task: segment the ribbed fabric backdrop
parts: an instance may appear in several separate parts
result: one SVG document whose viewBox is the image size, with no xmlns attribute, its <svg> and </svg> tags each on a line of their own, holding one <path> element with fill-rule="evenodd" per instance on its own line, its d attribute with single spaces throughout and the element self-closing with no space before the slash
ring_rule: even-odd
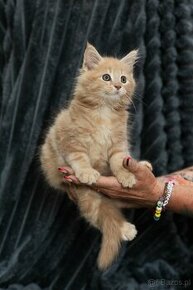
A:
<svg viewBox="0 0 193 290">
<path fill-rule="evenodd" d="M 100 234 L 81 219 L 76 206 L 63 195 L 49 188 L 42 176 L 38 158 L 38 150 L 48 126 L 59 109 L 67 103 L 73 87 L 73 82 L 81 63 L 86 41 L 89 40 L 102 54 L 122 56 L 132 49 L 139 48 L 141 57 L 137 64 L 135 73 L 138 84 L 131 113 L 133 156 L 140 159 L 148 159 L 153 163 L 155 175 L 167 173 L 193 164 L 193 0 L 105 0 L 0 0 L 0 173 L 0 289 L 19 290 L 93 290 L 102 289 L 125 290 L 168 289 L 166 281 L 181 281 L 190 280 L 191 284 L 187 289 L 193 289 L 193 248 L 192 219 L 167 212 L 158 224 L 152 220 L 152 212 L 148 210 L 139 210 L 126 212 L 128 219 L 133 220 L 138 229 L 138 236 L 133 242 L 123 244 L 120 256 L 114 265 L 105 273 L 99 273 L 95 264 L 100 242 Z M 169 289 L 185 289 L 181 286 L 173 286 Z M 153 287 L 149 284 L 150 278 L 155 282 Z M 162 285 L 160 279 L 165 279 Z"/>
</svg>

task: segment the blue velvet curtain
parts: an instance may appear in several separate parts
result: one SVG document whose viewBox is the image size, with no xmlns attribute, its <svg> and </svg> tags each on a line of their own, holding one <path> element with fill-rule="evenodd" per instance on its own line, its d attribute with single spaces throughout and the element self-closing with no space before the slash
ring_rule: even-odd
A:
<svg viewBox="0 0 193 290">
<path fill-rule="evenodd" d="M 38 156 L 38 151 L 46 130 L 59 109 L 67 103 L 73 87 L 73 82 L 81 63 L 85 45 L 88 39 L 102 54 L 122 56 L 134 48 L 139 48 L 141 57 L 136 66 L 135 73 L 138 85 L 135 95 L 134 106 L 130 108 L 132 116 L 132 144 L 133 156 L 139 159 L 148 159 L 153 163 L 155 175 L 160 175 L 193 164 L 193 0 L 121 0 L 0 0 L 0 285 L 0 289 L 19 290 L 83 290 L 112 289 L 116 290 L 175 289 L 193 289 L 193 248 L 192 219 L 167 212 L 158 224 L 153 221 L 151 211 L 145 209 L 126 212 L 127 217 L 135 223 L 138 229 L 138 236 L 134 241 L 124 244 L 116 262 L 108 271 L 101 273 L 97 270 L 95 264 L 100 242 L 100 233 L 88 225 L 79 215 L 78 209 L 66 196 L 50 188 L 42 176 Z"/>
</svg>

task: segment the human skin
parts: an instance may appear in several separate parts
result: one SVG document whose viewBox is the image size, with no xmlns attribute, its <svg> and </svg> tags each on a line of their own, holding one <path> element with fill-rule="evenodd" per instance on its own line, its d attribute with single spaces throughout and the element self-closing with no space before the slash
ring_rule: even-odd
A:
<svg viewBox="0 0 193 290">
<path fill-rule="evenodd" d="M 174 212 L 183 214 L 193 216 L 193 167 L 190 167 L 171 174 L 166 176 L 156 177 L 152 173 L 149 168 L 141 164 L 135 160 L 130 158 L 123 159 L 123 166 L 135 175 L 136 179 L 136 184 L 131 188 L 123 188 L 116 178 L 112 176 L 109 177 L 101 176 L 93 186 L 96 189 L 101 193 L 111 198 L 116 199 L 120 199 L 131 207 L 136 208 L 151 208 L 155 207 L 157 200 L 163 195 L 164 191 L 165 183 L 169 180 L 173 180 L 175 183 L 170 200 L 166 208 Z M 59 169 L 64 176 L 64 182 L 75 183 L 80 183 L 73 174 L 71 168 L 66 167 Z"/>
</svg>

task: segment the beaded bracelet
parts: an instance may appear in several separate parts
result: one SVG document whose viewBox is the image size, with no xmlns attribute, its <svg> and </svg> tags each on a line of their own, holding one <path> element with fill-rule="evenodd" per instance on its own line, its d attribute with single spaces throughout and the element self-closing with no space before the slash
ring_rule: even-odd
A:
<svg viewBox="0 0 193 290">
<path fill-rule="evenodd" d="M 154 220 L 157 221 L 159 220 L 161 216 L 162 210 L 164 210 L 169 201 L 171 197 L 172 191 L 174 186 L 174 182 L 173 181 L 170 181 L 166 182 L 163 195 L 157 202 L 156 207 L 154 214 Z"/>
</svg>

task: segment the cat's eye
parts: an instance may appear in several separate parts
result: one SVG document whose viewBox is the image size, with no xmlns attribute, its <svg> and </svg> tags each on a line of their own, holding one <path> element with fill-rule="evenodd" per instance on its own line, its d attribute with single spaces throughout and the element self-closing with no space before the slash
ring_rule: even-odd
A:
<svg viewBox="0 0 193 290">
<path fill-rule="evenodd" d="M 108 74 L 104 74 L 103 76 L 102 74 L 102 79 L 105 81 L 110 81 L 111 80 L 111 76 Z"/>
<path fill-rule="evenodd" d="M 127 81 L 127 80 L 126 76 L 121 76 L 121 81 L 122 83 L 126 83 Z"/>
</svg>

